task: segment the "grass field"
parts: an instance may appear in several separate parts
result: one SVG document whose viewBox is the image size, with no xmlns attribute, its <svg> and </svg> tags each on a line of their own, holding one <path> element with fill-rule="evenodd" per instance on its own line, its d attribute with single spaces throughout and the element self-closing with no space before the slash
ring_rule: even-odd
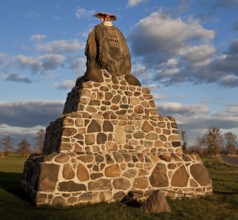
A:
<svg viewBox="0 0 238 220">
<path fill-rule="evenodd" d="M 204 162 L 213 180 L 214 190 L 214 195 L 203 198 L 193 200 L 185 198 L 181 200 L 168 200 L 172 210 L 171 214 L 151 214 L 147 215 L 141 212 L 138 207 L 130 207 L 123 204 L 116 203 L 106 204 L 108 203 L 103 203 L 92 205 L 81 205 L 69 208 L 51 207 L 47 206 L 41 207 L 36 207 L 29 201 L 24 193 L 18 188 L 25 159 L 16 157 L 14 158 L 0 158 L 0 219 L 3 220 L 7 219 L 12 220 L 16 219 L 33 220 L 55 219 L 60 220 L 68 219 L 72 220 L 76 219 L 85 220 L 105 220 L 109 219 L 118 220 L 131 220 L 135 219 L 142 220 L 150 220 L 167 219 L 180 220 L 193 219 L 191 220 L 207 219 L 211 220 L 215 219 L 228 220 L 238 220 L 238 167 L 229 166 L 221 162 L 217 159 L 204 159 Z"/>
</svg>

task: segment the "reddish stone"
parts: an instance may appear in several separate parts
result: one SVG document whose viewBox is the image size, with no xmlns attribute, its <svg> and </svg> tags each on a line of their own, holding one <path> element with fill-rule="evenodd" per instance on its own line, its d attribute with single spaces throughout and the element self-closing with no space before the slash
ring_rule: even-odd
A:
<svg viewBox="0 0 238 220">
<path fill-rule="evenodd" d="M 140 105 L 136 106 L 134 110 L 136 112 L 134 113 L 141 114 L 144 112 L 144 108 Z"/>
<path fill-rule="evenodd" d="M 107 142 L 106 145 L 106 149 L 109 151 L 117 151 L 118 149 L 118 145 L 116 143 L 112 142 Z"/>
<path fill-rule="evenodd" d="M 167 187 L 169 183 L 167 175 L 167 169 L 165 165 L 160 163 L 158 163 L 154 169 L 149 179 L 150 179 L 150 182 L 153 187 Z"/>
<path fill-rule="evenodd" d="M 141 189 L 143 189 L 147 188 L 149 183 L 148 182 L 148 178 L 146 177 L 137 177 L 139 178 L 135 178 L 133 183 L 133 187 Z"/>
<path fill-rule="evenodd" d="M 142 88 L 142 92 L 145 94 L 150 94 L 150 90 L 147 88 Z"/>
<path fill-rule="evenodd" d="M 153 130 L 154 130 L 153 126 L 147 121 L 146 120 L 142 126 L 142 130 L 145 132 L 149 132 Z"/>
<path fill-rule="evenodd" d="M 71 204 L 72 204 L 76 202 L 77 201 L 77 197 L 71 197 L 66 201 Z"/>
<path fill-rule="evenodd" d="M 121 175 L 121 171 L 119 165 L 117 164 L 113 164 L 105 168 L 105 176 L 108 177 L 117 177 Z"/>
<path fill-rule="evenodd" d="M 55 190 L 56 183 L 58 180 L 59 165 L 51 164 L 42 164 L 41 169 L 40 175 L 39 178 L 39 183 L 38 190 L 40 191 L 51 192 Z"/>
<path fill-rule="evenodd" d="M 85 181 L 89 180 L 89 174 L 86 167 L 82 164 L 79 163 L 77 167 L 77 176 L 80 181 Z"/>
<path fill-rule="evenodd" d="M 163 147 L 163 143 L 160 141 L 155 141 L 155 142 L 154 146 L 158 148 L 159 148 Z"/>
<path fill-rule="evenodd" d="M 86 145 L 93 145 L 95 142 L 95 138 L 94 134 L 88 134 L 90 135 L 85 135 L 85 141 Z"/>
<path fill-rule="evenodd" d="M 188 185 L 188 181 L 189 177 L 188 173 L 185 167 L 186 166 L 181 166 L 174 174 L 172 177 L 171 184 L 172 186 L 179 187 L 186 187 Z"/>
<path fill-rule="evenodd" d="M 69 164 L 65 164 L 63 168 L 63 178 L 67 179 L 71 179 L 74 178 L 75 174 L 73 169 L 71 165 Z"/>
<path fill-rule="evenodd" d="M 171 157 L 167 155 L 161 155 L 158 157 L 162 160 L 169 162 L 171 161 Z"/>
<path fill-rule="evenodd" d="M 57 205 L 64 206 L 66 205 L 66 203 L 65 199 L 59 196 L 55 197 L 52 201 L 52 205 L 55 206 L 59 206 Z"/>
</svg>

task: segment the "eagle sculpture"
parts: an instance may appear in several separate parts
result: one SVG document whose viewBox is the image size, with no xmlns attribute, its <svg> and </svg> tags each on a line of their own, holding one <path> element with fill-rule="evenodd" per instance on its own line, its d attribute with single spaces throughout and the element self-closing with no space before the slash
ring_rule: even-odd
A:
<svg viewBox="0 0 238 220">
<path fill-rule="evenodd" d="M 107 21 L 116 20 L 117 19 L 115 15 L 106 13 L 104 12 L 100 12 L 94 15 L 94 16 L 98 18 L 102 21 L 104 22 Z"/>
</svg>

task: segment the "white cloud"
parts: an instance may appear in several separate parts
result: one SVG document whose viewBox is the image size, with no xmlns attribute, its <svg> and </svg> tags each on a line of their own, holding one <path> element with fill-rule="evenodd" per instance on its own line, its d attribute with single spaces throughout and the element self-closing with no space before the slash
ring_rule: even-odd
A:
<svg viewBox="0 0 238 220">
<path fill-rule="evenodd" d="M 58 89 L 63 89 L 63 90 L 67 89 L 71 89 L 75 84 L 75 82 L 71 80 L 65 80 L 64 82 L 60 83 L 56 83 L 52 86 L 55 88 Z"/>
<path fill-rule="evenodd" d="M 35 41 L 39 41 L 47 37 L 45 36 L 47 35 L 35 34 L 31 36 L 30 39 L 30 40 Z"/>
<path fill-rule="evenodd" d="M 23 127 L 15 126 L 10 126 L 6 124 L 0 124 L 1 136 L 6 136 L 19 135 L 23 136 L 36 135 L 36 134 L 38 130 L 43 128 L 43 129 L 46 127 L 40 126 L 35 126 L 27 128 Z"/>
<path fill-rule="evenodd" d="M 95 15 L 95 11 L 93 10 L 91 10 L 89 11 L 84 8 L 80 7 L 77 7 L 75 11 L 75 15 L 79 21 L 80 20 L 84 18 L 87 18 L 93 15 L 94 13 Z"/>
<path fill-rule="evenodd" d="M 81 58 L 81 57 L 74 58 L 70 57 L 68 60 L 69 64 L 70 62 L 70 67 L 73 73 L 77 73 L 82 74 L 86 71 L 86 57 Z"/>
<path fill-rule="evenodd" d="M 85 48 L 84 47 L 85 45 L 81 42 L 79 40 L 73 39 L 71 40 L 67 40 L 69 41 L 63 40 L 57 40 L 50 42 L 44 43 L 40 43 L 36 44 L 36 49 L 38 50 L 45 51 L 49 53 L 61 53 L 78 52 Z"/>
<path fill-rule="evenodd" d="M 207 106 L 202 105 L 198 104 L 195 104 L 183 105 L 179 103 L 173 102 L 170 102 L 166 103 L 159 103 L 158 108 L 160 113 L 161 111 L 162 113 L 162 115 L 177 115 L 190 116 L 195 114 L 198 115 L 202 114 L 206 114 L 208 113 L 208 109 Z"/>
<path fill-rule="evenodd" d="M 41 16 L 40 15 L 40 13 L 36 11 L 32 11 L 25 13 L 25 18 L 33 18 Z"/>
<path fill-rule="evenodd" d="M 204 62 L 206 60 L 210 59 L 216 51 L 216 49 L 212 46 L 208 44 L 203 44 L 205 45 L 200 45 L 188 48 L 188 49 L 182 52 L 182 55 L 189 61 L 197 63 Z"/>
<path fill-rule="evenodd" d="M 234 105 L 236 106 L 231 106 L 228 108 L 228 112 L 232 114 L 233 113 L 238 114 L 238 105 Z"/>
<path fill-rule="evenodd" d="M 37 57 L 28 57 L 24 55 L 20 55 L 16 56 L 16 62 L 23 68 L 27 68 L 34 72 L 39 72 L 51 70 L 55 69 L 59 66 L 62 66 L 65 60 L 65 57 L 61 55 L 48 54 Z"/>
<path fill-rule="evenodd" d="M 228 47 L 226 51 L 218 57 L 217 50 L 213 45 L 213 41 L 215 36 L 215 31 L 207 29 L 200 24 L 198 20 L 190 18 L 186 20 L 179 18 L 171 17 L 160 12 L 153 12 L 147 17 L 139 21 L 134 27 L 128 37 L 133 55 L 137 58 L 134 65 L 137 65 L 137 68 L 133 68 L 134 73 L 138 74 L 142 78 L 140 82 L 152 83 L 155 81 L 165 86 L 190 82 L 195 84 L 200 83 L 211 83 L 215 82 L 219 85 L 230 87 L 238 87 L 237 73 L 238 65 L 237 59 L 238 47 L 238 40 L 234 40 Z"/>
<path fill-rule="evenodd" d="M 64 102 L 60 101 L 15 101 L 13 102 L 0 102 L 0 124 L 8 124 L 9 126 L 28 127 L 38 126 L 39 125 L 44 126 L 48 125 L 51 121 L 57 119 L 62 112 L 63 110 L 63 106 Z"/>
<path fill-rule="evenodd" d="M 9 66 L 10 65 L 11 65 L 12 60 L 11 59 L 8 55 L 4 53 L 0 53 L 0 65 L 1 65 L 5 67 Z"/>
<path fill-rule="evenodd" d="M 230 75 L 224 76 L 221 80 L 221 85 L 225 86 L 234 87 L 238 87 L 238 76 L 232 74 Z"/>
<path fill-rule="evenodd" d="M 128 0 L 127 7 L 134 7 L 142 3 L 148 1 L 146 0 Z"/>
<path fill-rule="evenodd" d="M 190 41 L 205 40 L 209 40 L 213 39 L 215 35 L 214 31 L 203 28 L 198 22 L 193 20 L 185 22 L 180 18 L 174 19 L 161 13 L 157 12 L 153 12 L 147 17 L 139 21 L 139 22 L 135 27 L 132 33 L 130 34 L 129 39 L 132 43 L 132 48 L 133 52 L 137 55 L 146 55 L 158 53 L 159 55 L 163 55 L 164 52 L 166 57 L 170 52 L 173 54 L 179 54 L 185 49 L 192 46 Z M 166 60 L 174 57 L 169 56 Z"/>
</svg>

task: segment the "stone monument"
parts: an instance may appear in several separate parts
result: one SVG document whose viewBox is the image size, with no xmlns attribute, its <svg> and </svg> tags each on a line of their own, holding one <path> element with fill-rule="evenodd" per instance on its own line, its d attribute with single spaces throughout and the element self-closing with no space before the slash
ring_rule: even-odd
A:
<svg viewBox="0 0 238 220">
<path fill-rule="evenodd" d="M 130 53 L 125 39 L 120 31 L 112 25 L 111 20 L 115 20 L 116 16 L 103 13 L 99 13 L 95 15 L 102 20 L 102 24 L 96 25 L 89 35 L 85 51 L 87 59 L 87 69 L 85 74 L 77 79 L 75 86 L 68 95 L 62 115 L 48 126 L 46 131 L 43 154 L 32 154 L 25 163 L 21 184 L 25 192 L 29 195 L 36 205 L 61 205 L 66 206 L 84 203 L 95 203 L 105 201 L 109 202 L 120 201 L 129 193 L 139 200 L 145 200 L 156 190 L 163 191 L 165 195 L 173 198 L 182 197 L 196 197 L 212 194 L 212 182 L 200 158 L 196 154 L 189 155 L 182 152 L 177 124 L 173 117 L 164 117 L 158 114 L 157 108 L 148 88 L 143 88 L 138 80 L 131 73 Z"/>
</svg>

